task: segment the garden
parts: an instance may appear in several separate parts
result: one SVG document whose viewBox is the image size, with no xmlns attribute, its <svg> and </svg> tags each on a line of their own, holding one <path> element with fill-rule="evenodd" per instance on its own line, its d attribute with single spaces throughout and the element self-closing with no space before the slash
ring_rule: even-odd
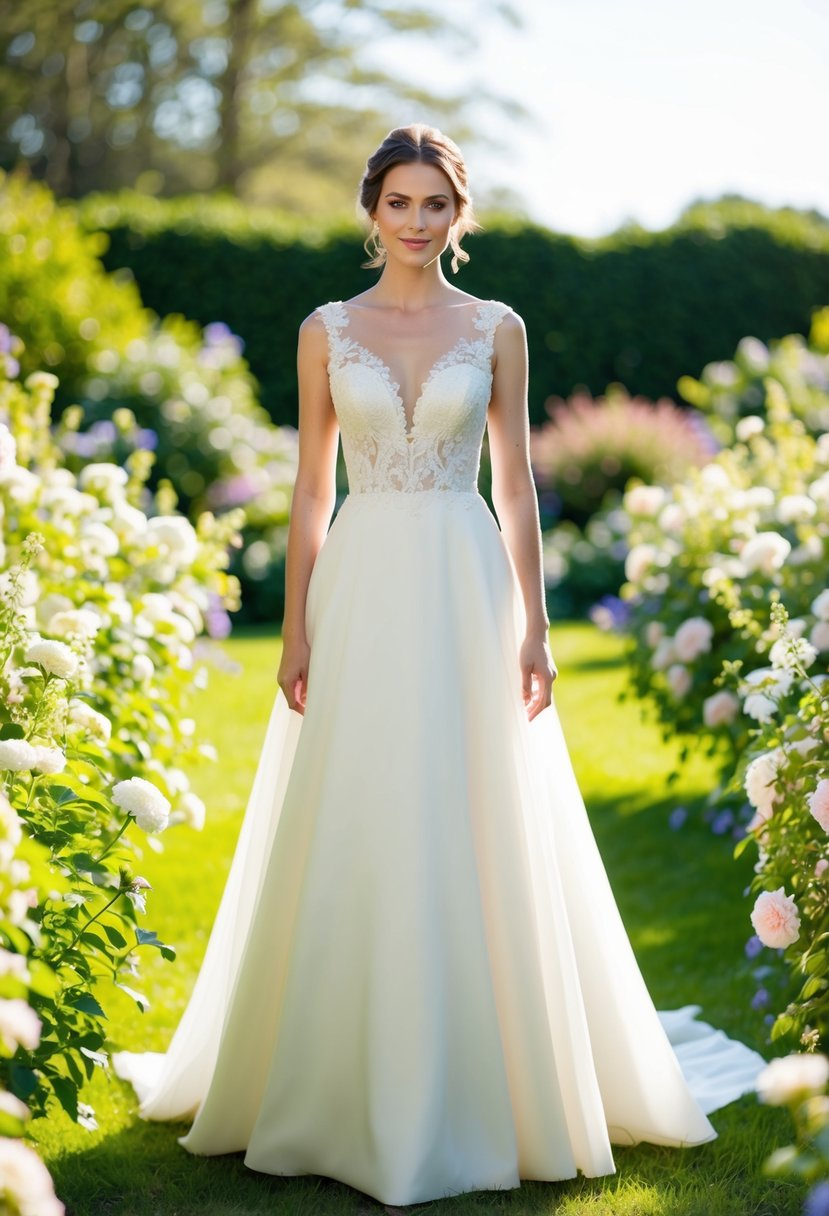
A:
<svg viewBox="0 0 829 1216">
<path fill-rule="evenodd" d="M 207 215 L 198 248 L 181 238 L 178 278 L 193 293 L 181 312 L 147 305 L 164 264 L 148 247 L 162 232 L 167 250 L 178 219 L 155 212 L 154 236 L 120 198 L 82 207 L 58 203 L 45 185 L 10 173 L 0 176 L 0 916 L 0 1210 L 12 1216 L 239 1216 L 243 1213 L 365 1213 L 382 1208 L 333 1179 L 254 1176 L 238 1155 L 197 1160 L 175 1143 L 185 1126 L 139 1121 L 131 1088 L 112 1073 L 114 1050 L 163 1050 L 191 992 L 220 897 L 275 691 L 286 531 L 296 468 L 296 429 L 247 357 L 245 313 L 200 315 L 199 268 L 228 256 Z M 675 350 L 650 365 L 676 371 L 675 383 L 606 377 L 602 352 L 578 339 L 578 308 L 555 322 L 559 350 L 588 350 L 590 366 L 573 371 L 565 396 L 534 393 L 531 452 L 541 514 L 552 649 L 562 671 L 555 693 L 581 787 L 626 925 L 658 1009 L 697 1002 L 706 1019 L 771 1059 L 758 1090 L 713 1116 L 719 1139 L 683 1153 L 648 1145 L 618 1150 L 616 1175 L 436 1201 L 435 1211 L 690 1216 L 829 1213 L 829 379 L 826 238 L 798 219 L 731 212 L 729 234 L 810 266 L 799 329 L 770 330 L 776 318 L 758 314 L 729 349 L 679 367 Z M 625 241 L 612 257 L 672 261 L 693 230 L 698 248 L 712 215 L 684 220 L 671 242 Z M 321 246 L 259 232 L 258 258 L 303 260 L 308 284 Z M 291 335 L 307 309 L 301 290 L 279 323 Z M 505 228 L 491 234 L 493 255 L 509 243 L 542 239 Z M 104 213 L 135 234 L 131 245 L 105 232 Z M 519 308 L 542 327 L 543 300 Z M 577 251 L 550 247 L 562 267 Z M 339 228 L 327 235 L 336 253 L 345 239 Z"/>
</svg>

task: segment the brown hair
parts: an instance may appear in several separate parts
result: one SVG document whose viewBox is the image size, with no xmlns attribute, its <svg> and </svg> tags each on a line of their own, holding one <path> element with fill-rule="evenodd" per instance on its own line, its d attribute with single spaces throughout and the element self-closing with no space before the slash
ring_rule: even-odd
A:
<svg viewBox="0 0 829 1216">
<path fill-rule="evenodd" d="M 440 130 L 422 123 L 417 123 L 391 130 L 376 151 L 369 158 L 359 187 L 358 198 L 359 205 L 370 220 L 377 207 L 385 174 L 397 164 L 422 163 L 433 165 L 442 171 L 450 181 L 456 204 L 456 212 L 451 239 L 453 272 L 457 273 L 460 261 L 467 262 L 470 255 L 460 247 L 460 240 L 469 232 L 480 230 L 481 226 L 474 217 L 464 158 L 458 146 Z M 370 233 L 363 245 L 371 260 L 362 264 L 364 268 L 374 268 L 384 265 L 387 251 L 375 241 L 374 248 L 368 247 L 374 233 Z"/>
</svg>

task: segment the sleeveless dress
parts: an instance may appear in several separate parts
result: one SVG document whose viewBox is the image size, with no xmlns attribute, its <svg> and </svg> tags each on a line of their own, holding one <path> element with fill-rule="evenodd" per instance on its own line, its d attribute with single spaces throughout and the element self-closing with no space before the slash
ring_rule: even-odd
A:
<svg viewBox="0 0 829 1216">
<path fill-rule="evenodd" d="M 292 711 L 278 690 L 231 868 L 195 988 L 167 1052 L 115 1052 L 114 1070 L 134 1085 L 143 1119 L 194 1119 L 181 1144 L 194 1155 L 245 1152 L 245 1165 L 268 1174 L 332 1176 L 388 1204 L 410 1204 L 468 1191 L 517 1187 L 521 1179 L 555 1180 L 615 1172 L 611 1143 L 692 1146 L 716 1137 L 707 1114 L 753 1088 L 763 1059 L 696 1018 L 696 1005 L 658 1015 L 638 969 L 589 826 L 554 704 L 528 722 L 517 663 L 526 618 L 510 553 L 476 482 L 491 390 L 494 332 L 510 306 L 492 299 L 453 313 L 445 347 L 423 384 L 410 421 L 388 364 L 353 335 L 364 311 L 334 300 L 320 308 L 329 340 L 329 376 L 350 487 L 314 563 L 305 605 L 310 657 L 305 715 Z"/>
</svg>

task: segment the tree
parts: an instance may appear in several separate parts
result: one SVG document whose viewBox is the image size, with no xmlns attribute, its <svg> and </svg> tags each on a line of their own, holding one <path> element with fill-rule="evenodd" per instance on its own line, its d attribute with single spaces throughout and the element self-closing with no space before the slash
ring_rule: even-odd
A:
<svg viewBox="0 0 829 1216">
<path fill-rule="evenodd" d="M 468 50 L 476 22 L 457 23 L 443 10 L 385 0 L 139 0 L 0 0 L 0 164 L 8 168 L 22 160 L 60 196 L 80 197 L 92 190 L 134 186 L 156 194 L 221 189 L 246 199 L 310 211 L 342 206 L 342 182 L 353 183 L 367 146 L 396 123 L 420 117 L 450 122 L 458 141 L 480 138 L 468 121 L 470 98 L 437 96 L 366 63 L 364 50 L 373 40 L 391 35 L 438 38 Z M 490 102 L 514 118 L 526 115 L 521 105 L 486 90 L 476 90 L 475 105 Z M 520 24 L 510 3 L 487 7 L 487 17 Z"/>
</svg>

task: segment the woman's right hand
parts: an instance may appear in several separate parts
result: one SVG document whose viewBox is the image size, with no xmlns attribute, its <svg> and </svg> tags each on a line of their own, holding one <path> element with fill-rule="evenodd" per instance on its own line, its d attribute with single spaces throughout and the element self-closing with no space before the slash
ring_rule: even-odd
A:
<svg viewBox="0 0 829 1216">
<path fill-rule="evenodd" d="M 278 683 L 284 694 L 291 709 L 304 715 L 307 691 L 307 679 L 310 654 L 310 647 L 307 640 L 297 641 L 283 640 L 283 651 L 277 675 Z"/>
</svg>

